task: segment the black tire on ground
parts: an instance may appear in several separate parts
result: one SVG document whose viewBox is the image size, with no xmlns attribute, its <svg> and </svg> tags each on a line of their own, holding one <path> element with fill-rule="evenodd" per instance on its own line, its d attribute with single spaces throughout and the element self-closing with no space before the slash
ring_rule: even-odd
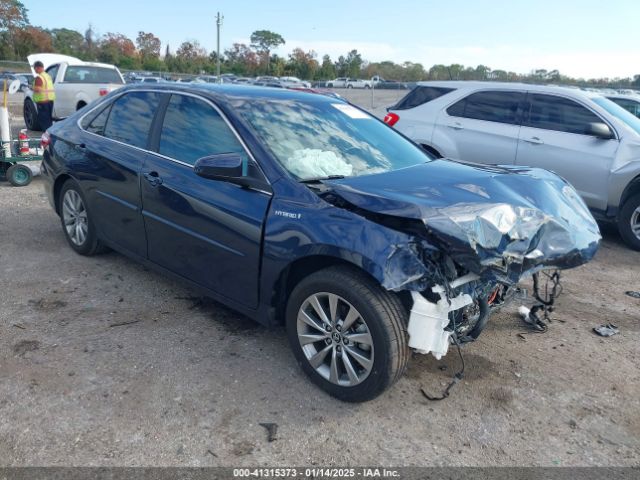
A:
<svg viewBox="0 0 640 480">
<path fill-rule="evenodd" d="M 27 129 L 34 131 L 42 131 L 38 120 L 37 109 L 34 103 L 30 98 L 25 98 L 23 106 L 23 114 L 25 122 Z"/>
<path fill-rule="evenodd" d="M 6 172 L 6 177 L 10 184 L 17 187 L 27 186 L 32 182 L 33 175 L 29 167 L 25 165 L 21 164 L 14 164 L 9 167 Z"/>
<path fill-rule="evenodd" d="M 628 246 L 635 250 L 640 250 L 640 192 L 627 199 L 619 212 L 617 224 L 620 235 Z"/>
<path fill-rule="evenodd" d="M 77 111 L 81 109 L 86 106 L 86 103 L 82 101 L 77 104 L 76 111 Z"/>
<path fill-rule="evenodd" d="M 370 89 L 371 87 L 367 84 L 366 86 L 365 84 L 365 89 Z"/>
<path fill-rule="evenodd" d="M 299 364 L 312 381 L 334 397 L 350 402 L 361 402 L 373 399 L 395 383 L 405 371 L 410 354 L 408 344 L 407 323 L 408 313 L 396 295 L 383 289 L 379 284 L 362 272 L 352 267 L 339 266 L 326 268 L 306 277 L 292 291 L 286 308 L 286 330 L 291 347 Z M 337 328 L 327 334 L 327 338 L 310 342 L 303 347 L 299 338 L 299 326 L 298 317 L 302 309 L 314 295 L 336 295 L 342 298 L 334 309 L 337 326 L 344 326 L 352 307 L 359 313 L 358 320 L 344 330 Z M 362 372 L 366 369 L 353 354 L 347 355 L 346 348 L 338 342 L 331 343 L 336 331 L 347 337 L 354 334 L 369 333 L 372 347 L 347 340 L 342 341 L 351 348 L 350 352 L 363 353 L 374 359 L 368 375 L 362 375 L 359 383 L 351 385 L 338 385 L 351 380 L 347 367 L 347 363 L 354 365 Z M 315 369 L 331 372 L 333 354 L 325 354 L 320 367 L 313 367 L 306 355 L 314 356 L 326 348 L 337 349 L 335 360 L 338 382 L 332 382 Z M 311 332 L 302 332 L 317 337 L 324 334 L 316 328 L 307 327 L 308 323 L 300 321 L 301 328 L 310 328 Z M 341 356 L 349 357 L 346 362 Z M 330 305 L 328 298 L 326 305 Z"/>
<path fill-rule="evenodd" d="M 353 85 L 349 85 L 351 84 L 347 85 L 347 89 L 349 89 L 353 88 Z"/>
<path fill-rule="evenodd" d="M 79 185 L 74 180 L 70 179 L 63 184 L 57 201 L 58 201 L 61 223 L 64 235 L 72 249 L 79 254 L 86 256 L 90 256 L 102 252 L 106 249 L 97 237 L 95 226 L 88 209 L 86 199 Z M 86 227 L 84 237 L 71 237 L 75 232 L 73 228 L 74 224 L 84 224 Z M 65 201 L 69 203 L 65 206 Z"/>
</svg>

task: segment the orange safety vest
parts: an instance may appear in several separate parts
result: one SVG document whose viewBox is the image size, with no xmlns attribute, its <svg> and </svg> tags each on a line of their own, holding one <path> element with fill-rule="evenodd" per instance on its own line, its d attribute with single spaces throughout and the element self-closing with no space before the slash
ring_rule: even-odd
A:
<svg viewBox="0 0 640 480">
<path fill-rule="evenodd" d="M 41 90 L 36 93 L 34 90 L 33 99 L 36 103 L 40 103 L 47 102 L 55 100 L 55 93 L 52 79 L 47 72 L 43 72 L 38 75 L 41 79 L 43 84 Z"/>
</svg>

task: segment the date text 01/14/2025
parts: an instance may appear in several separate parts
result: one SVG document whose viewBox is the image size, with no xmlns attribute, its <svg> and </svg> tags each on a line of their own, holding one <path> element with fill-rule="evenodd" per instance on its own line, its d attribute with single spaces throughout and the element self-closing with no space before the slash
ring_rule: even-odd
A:
<svg viewBox="0 0 640 480">
<path fill-rule="evenodd" d="M 398 478 L 400 473 L 396 470 L 383 468 L 330 468 L 315 467 L 302 469 L 292 468 L 257 468 L 253 469 L 245 468 L 232 470 L 234 478 L 249 478 L 253 477 L 268 478 L 298 478 L 298 476 L 306 478 Z"/>
</svg>

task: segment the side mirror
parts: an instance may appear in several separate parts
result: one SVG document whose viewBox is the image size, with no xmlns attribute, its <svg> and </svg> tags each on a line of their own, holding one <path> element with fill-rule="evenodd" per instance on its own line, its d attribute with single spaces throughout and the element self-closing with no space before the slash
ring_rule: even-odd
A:
<svg viewBox="0 0 640 480">
<path fill-rule="evenodd" d="M 203 157 L 197 160 L 194 166 L 194 172 L 201 177 L 214 180 L 227 180 L 233 178 L 242 177 L 243 173 L 243 161 L 241 155 L 234 153 L 227 153 L 225 154 L 220 154 Z"/>
<path fill-rule="evenodd" d="M 237 153 L 224 153 L 203 157 L 197 160 L 194 166 L 194 172 L 199 176 L 208 179 L 222 181 L 239 185 L 246 188 L 251 188 L 268 192 L 272 191 L 270 186 L 266 181 L 261 178 L 262 175 L 257 167 L 252 162 L 245 165 L 242 156 Z"/>
<path fill-rule="evenodd" d="M 601 139 L 606 139 L 606 140 L 614 138 L 613 133 L 609 127 L 609 126 L 604 123 L 600 122 L 589 123 L 587 130 L 587 134 L 594 136 Z"/>
</svg>

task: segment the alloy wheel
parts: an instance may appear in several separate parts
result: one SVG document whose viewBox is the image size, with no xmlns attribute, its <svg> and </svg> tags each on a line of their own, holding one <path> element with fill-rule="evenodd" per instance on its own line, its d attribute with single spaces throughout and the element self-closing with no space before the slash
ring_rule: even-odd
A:
<svg viewBox="0 0 640 480">
<path fill-rule="evenodd" d="M 630 219 L 630 225 L 632 233 L 636 236 L 636 238 L 640 239 L 640 206 L 638 206 L 634 211 L 631 216 Z"/>
<path fill-rule="evenodd" d="M 80 194 L 76 191 L 71 189 L 66 192 L 63 198 L 62 211 L 62 215 L 65 229 L 70 240 L 77 246 L 82 246 L 86 241 L 88 233 L 88 223 L 87 212 Z"/>
<path fill-rule="evenodd" d="M 374 362 L 374 348 L 372 336 L 369 327 L 356 308 L 340 296 L 325 291 L 311 295 L 303 302 L 298 312 L 297 321 L 297 336 L 306 359 L 319 375 L 333 384 L 350 387 L 357 385 L 364 381 L 372 371 Z"/>
</svg>

